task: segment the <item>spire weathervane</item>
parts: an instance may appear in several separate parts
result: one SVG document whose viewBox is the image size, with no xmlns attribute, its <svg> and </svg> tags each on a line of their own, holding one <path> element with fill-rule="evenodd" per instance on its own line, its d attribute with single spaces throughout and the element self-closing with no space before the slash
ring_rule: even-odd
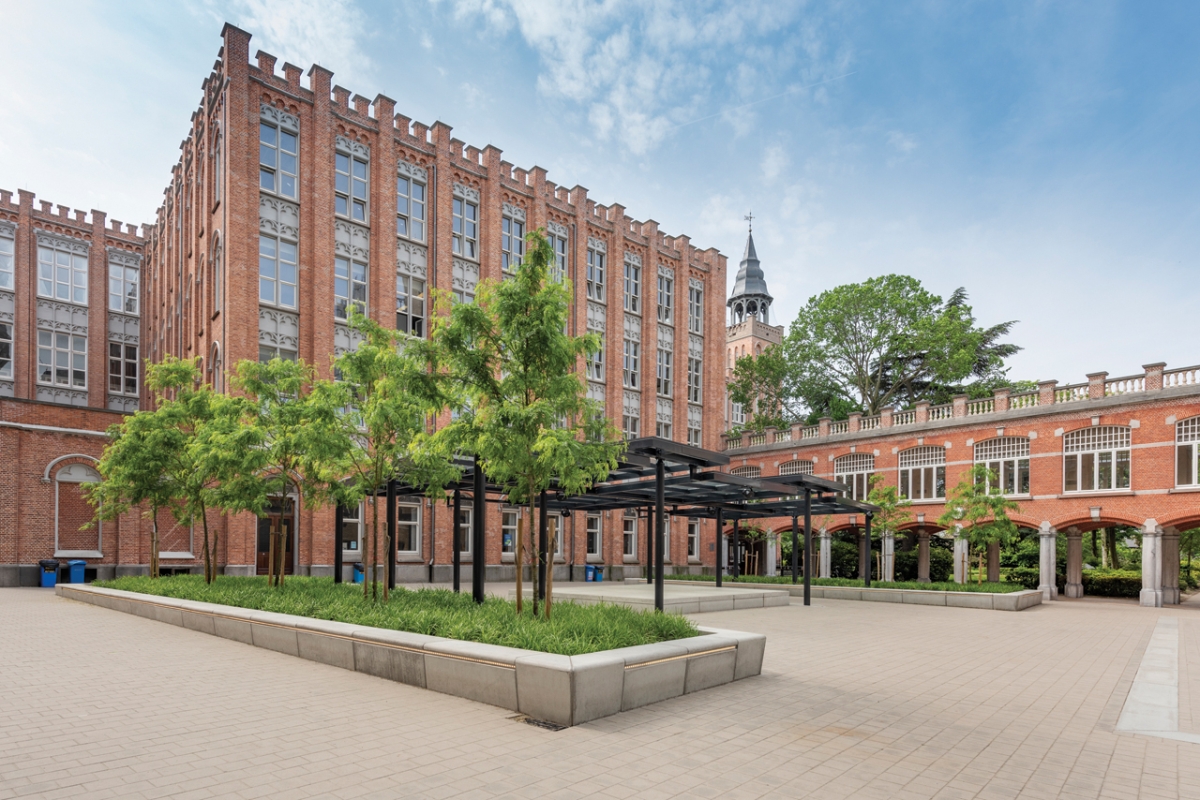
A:
<svg viewBox="0 0 1200 800">
<path fill-rule="evenodd" d="M 752 226 L 753 216 L 752 211 L 747 215 L 743 218 L 749 223 L 749 231 L 752 232 Z"/>
</svg>

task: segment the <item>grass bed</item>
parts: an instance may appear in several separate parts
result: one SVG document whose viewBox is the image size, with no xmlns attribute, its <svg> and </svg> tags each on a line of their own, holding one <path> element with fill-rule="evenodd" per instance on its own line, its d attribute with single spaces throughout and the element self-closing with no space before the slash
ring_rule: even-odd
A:
<svg viewBox="0 0 1200 800">
<path fill-rule="evenodd" d="M 929 591 L 958 592 L 1007 593 L 1022 591 L 1026 588 L 1020 584 L 1003 582 L 978 584 L 974 582 L 962 584 L 952 582 L 920 583 L 915 581 L 895 582 L 887 582 L 872 580 L 870 588 L 922 590 Z M 726 576 L 724 580 L 726 584 L 737 583 L 792 584 L 792 580 L 789 576 L 744 576 L 736 579 Z M 835 578 L 815 578 L 810 581 L 812 586 L 843 587 L 863 587 L 863 581 L 857 579 Z M 715 582 L 715 576 L 687 574 L 666 576 L 668 580 L 683 580 Z M 803 580 L 802 576 L 797 585 L 802 585 Z"/>
<path fill-rule="evenodd" d="M 584 606 L 568 602 L 553 603 L 551 621 L 532 617 L 532 603 L 526 601 L 524 613 L 517 617 L 514 602 L 490 597 L 477 606 L 469 593 L 460 595 L 446 589 L 393 590 L 388 603 L 364 601 L 361 584 L 335 584 L 332 578 L 287 577 L 283 588 L 270 589 L 265 577 L 219 577 L 209 586 L 198 575 L 180 575 L 171 577 L 125 577 L 93 584 L 99 587 L 274 612 L 563 655 L 574 655 L 672 640 L 698 635 L 695 624 L 681 615 L 659 613 L 606 604 Z"/>
</svg>

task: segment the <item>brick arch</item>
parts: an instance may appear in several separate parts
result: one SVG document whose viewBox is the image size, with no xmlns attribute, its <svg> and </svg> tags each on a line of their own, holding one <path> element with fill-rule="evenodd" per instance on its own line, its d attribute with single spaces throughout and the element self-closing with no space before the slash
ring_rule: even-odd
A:
<svg viewBox="0 0 1200 800">
<path fill-rule="evenodd" d="M 1181 532 L 1195 528 L 1200 528 L 1200 507 L 1189 511 L 1181 515 L 1160 521 L 1160 524 L 1163 528 L 1172 527 Z"/>
<path fill-rule="evenodd" d="M 79 453 L 74 453 L 61 456 L 55 458 L 50 461 L 45 468 L 43 476 L 43 482 L 50 482 L 52 478 L 51 474 L 52 470 L 56 476 L 61 468 L 75 464 L 83 464 L 94 469 L 99 460 L 95 457 L 87 454 Z"/>
<path fill-rule="evenodd" d="M 1076 516 L 1050 522 L 1059 534 L 1064 534 L 1069 527 L 1076 527 L 1082 532 L 1088 532 L 1092 530 L 1117 525 L 1128 526 L 1138 528 L 1142 527 L 1144 520 L 1138 520 L 1130 518 L 1120 517 L 1116 515 L 1104 514 L 1098 519 L 1093 519 L 1089 516 L 1085 517 Z"/>
</svg>

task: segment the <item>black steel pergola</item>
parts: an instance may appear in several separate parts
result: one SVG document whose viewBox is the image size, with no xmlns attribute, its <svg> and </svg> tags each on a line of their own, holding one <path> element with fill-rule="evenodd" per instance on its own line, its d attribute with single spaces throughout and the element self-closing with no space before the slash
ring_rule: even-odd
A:
<svg viewBox="0 0 1200 800">
<path fill-rule="evenodd" d="M 867 546 L 875 506 L 843 496 L 848 486 L 808 474 L 752 478 L 719 471 L 731 461 L 723 454 L 653 436 L 631 440 L 619 466 L 585 493 L 567 496 L 553 486 L 539 497 L 539 594 L 544 594 L 547 553 L 547 512 L 570 513 L 653 508 L 653 530 L 648 539 L 647 565 L 655 585 L 655 607 L 662 611 L 664 596 L 664 537 L 666 515 L 716 519 L 718 532 L 716 584 L 722 586 L 724 549 L 721 545 L 726 520 L 731 521 L 734 553 L 738 553 L 740 520 L 785 517 L 792 517 L 792 582 L 798 582 L 798 518 L 804 518 L 804 604 L 809 605 L 812 557 L 811 515 L 821 515 L 865 514 Z M 460 549 L 457 542 L 462 494 L 469 491 L 475 511 L 472 520 L 472 588 L 476 602 L 484 601 L 484 511 L 486 502 L 505 502 L 505 487 L 487 483 L 477 461 L 458 461 L 462 477 L 450 487 L 454 508 L 453 574 L 455 591 L 459 589 Z M 421 489 L 393 482 L 386 487 L 390 549 L 385 568 L 389 585 L 395 587 L 396 497 L 422 495 Z M 343 512 L 338 508 L 335 542 L 335 580 L 340 581 L 342 565 L 340 532 Z M 734 557 L 733 576 L 738 577 L 739 565 Z M 864 578 L 869 586 L 869 564 Z"/>
</svg>

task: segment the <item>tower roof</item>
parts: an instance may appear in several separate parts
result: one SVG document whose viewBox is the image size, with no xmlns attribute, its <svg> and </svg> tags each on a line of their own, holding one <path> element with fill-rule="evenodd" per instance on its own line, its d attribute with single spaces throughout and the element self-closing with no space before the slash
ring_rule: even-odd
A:
<svg viewBox="0 0 1200 800">
<path fill-rule="evenodd" d="M 769 293 L 756 251 L 751 231 L 748 235 L 743 256 L 735 281 L 735 285 L 729 300 L 731 302 L 740 297 L 751 295 L 773 299 Z"/>
</svg>

